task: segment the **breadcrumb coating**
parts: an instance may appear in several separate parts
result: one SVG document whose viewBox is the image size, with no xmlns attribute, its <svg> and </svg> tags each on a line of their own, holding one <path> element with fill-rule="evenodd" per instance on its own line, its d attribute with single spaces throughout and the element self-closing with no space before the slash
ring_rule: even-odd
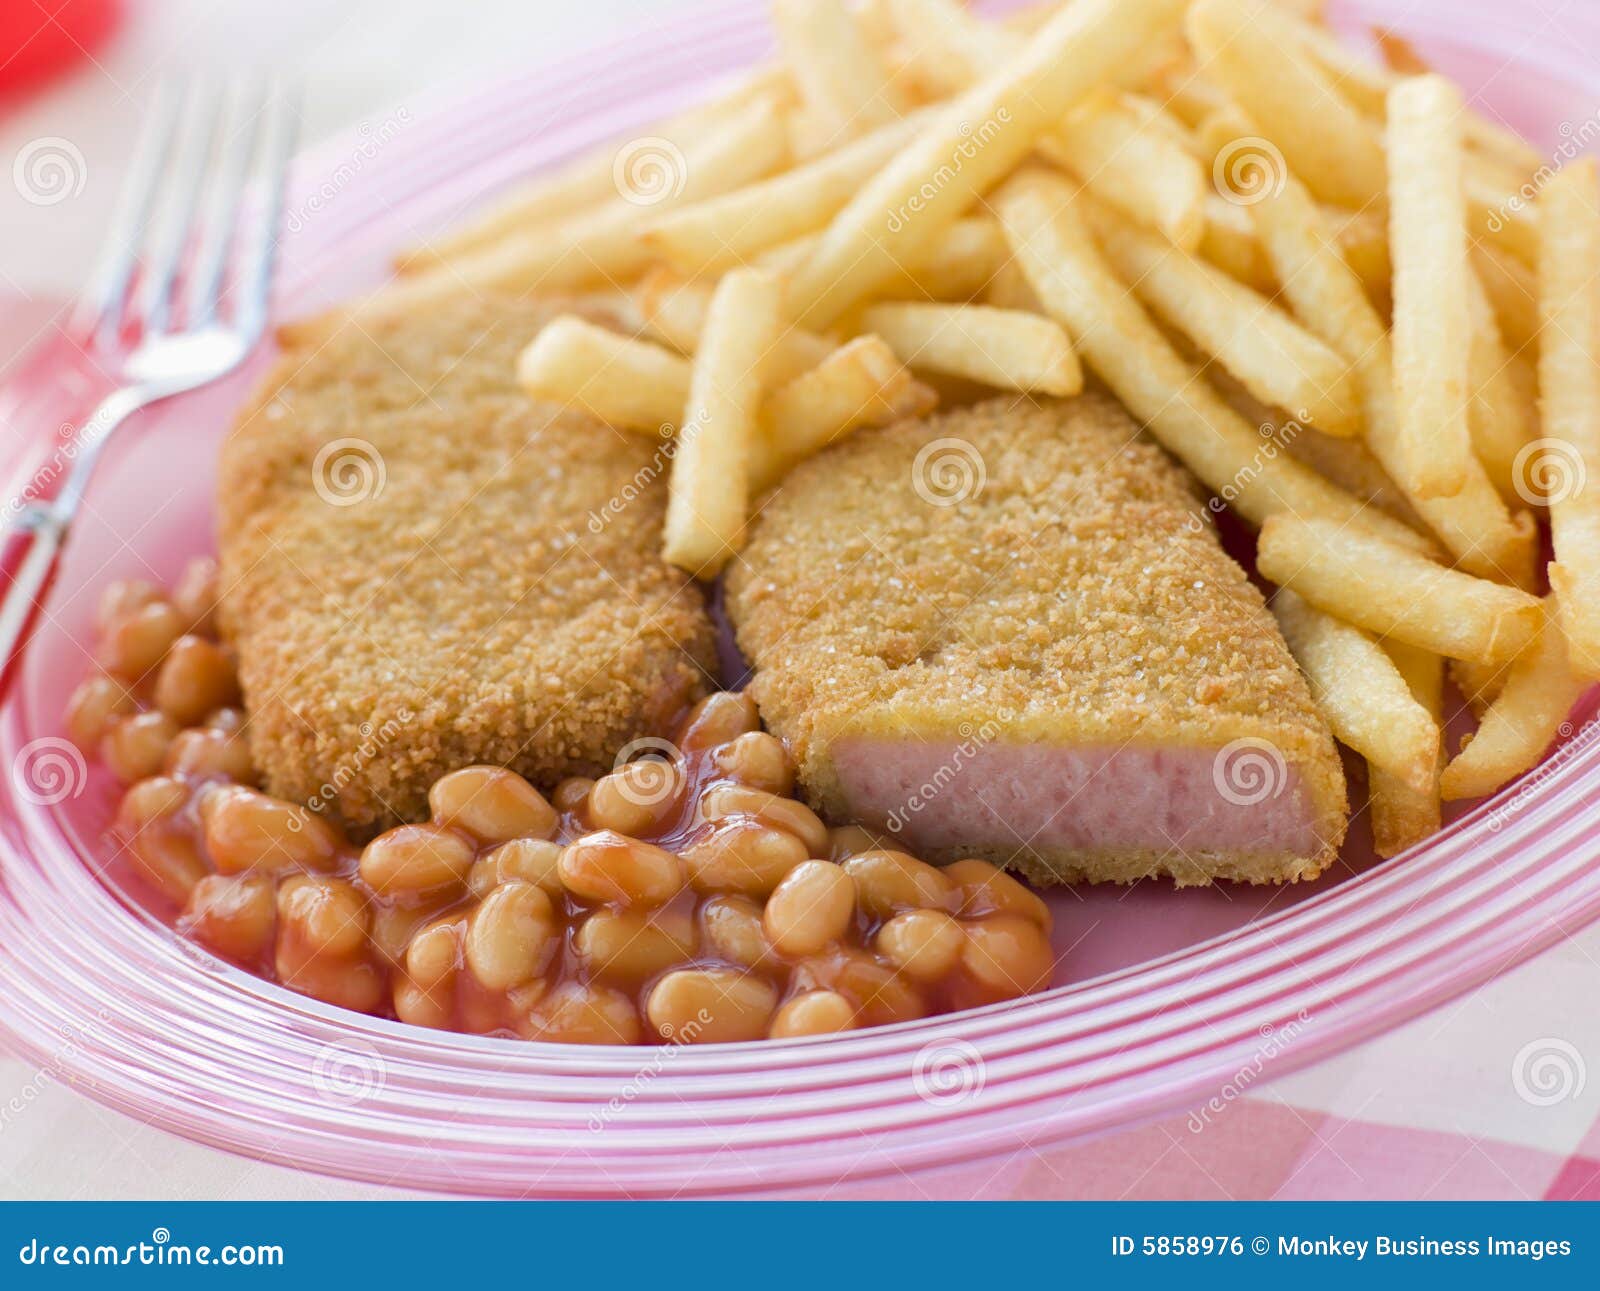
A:
<svg viewBox="0 0 1600 1291">
<path fill-rule="evenodd" d="M 316 347 L 287 352 L 225 444 L 218 481 L 224 630 L 237 648 L 252 754 L 271 794 L 319 804 L 357 835 L 427 816 L 427 787 L 441 774 L 472 762 L 506 765 L 546 788 L 563 776 L 603 773 L 627 741 L 660 731 L 715 678 L 713 632 L 699 588 L 659 558 L 668 458 L 651 443 L 574 412 L 534 402 L 513 385 L 516 354 L 552 316 L 570 311 L 608 322 L 603 310 L 574 301 L 527 301 L 508 298 L 462 299 L 421 320 L 342 330 Z"/>
<path fill-rule="evenodd" d="M 729 611 L 755 673 L 751 688 L 767 724 L 791 746 L 809 802 L 834 822 L 847 819 L 849 798 L 830 750 L 839 739 L 958 741 L 993 721 L 1006 743 L 1092 748 L 1127 744 L 1212 751 L 1237 739 L 1266 740 L 1293 773 L 1320 846 L 1307 856 L 1206 850 L 1053 849 L 977 840 L 940 858 L 975 854 L 1013 865 L 1038 881 L 1126 881 L 1165 873 L 1186 884 L 1224 877 L 1269 883 L 1313 877 L 1332 862 L 1348 816 L 1344 779 L 1334 742 L 1258 591 L 1201 521 L 1199 497 L 1187 475 L 1139 433 L 1120 406 L 1101 394 L 1087 394 L 1069 402 L 1003 398 L 927 419 L 858 434 L 802 464 L 765 500 L 741 558 L 727 576 Z"/>
</svg>

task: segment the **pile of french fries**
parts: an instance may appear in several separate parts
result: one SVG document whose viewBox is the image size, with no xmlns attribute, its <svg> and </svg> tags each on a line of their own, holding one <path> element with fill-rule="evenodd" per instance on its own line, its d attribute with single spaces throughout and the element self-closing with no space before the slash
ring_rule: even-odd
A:
<svg viewBox="0 0 1600 1291">
<path fill-rule="evenodd" d="M 678 146 L 684 169 L 662 200 L 644 204 L 617 190 L 613 147 L 527 185 L 486 216 L 405 256 L 398 281 L 344 313 L 357 319 L 407 313 L 463 291 L 607 293 L 626 309 L 628 335 L 566 316 L 530 340 L 517 375 L 526 391 L 673 445 L 665 558 L 703 579 L 736 554 L 755 501 L 796 463 L 852 432 L 997 390 L 1063 397 L 1081 390 L 1085 365 L 1162 444 L 1259 533 L 1258 561 L 1285 635 L 1337 737 L 1368 762 L 1375 843 L 1391 855 L 1439 828 L 1441 800 L 1485 795 L 1537 762 L 1600 662 L 1600 198 L 1592 159 L 1553 168 L 1385 32 L 1380 63 L 1357 56 L 1322 22 L 1314 0 L 1065 0 L 988 21 L 953 0 L 774 0 L 782 56 L 712 102 L 649 130 Z M 1481 717 L 1477 735 L 1452 755 L 1440 735 L 1445 667 Z M 1558 453 L 1577 484 L 1546 497 L 1534 491 L 1538 453 Z M 1539 520 L 1547 515 L 1555 555 L 1544 572 Z"/>
</svg>

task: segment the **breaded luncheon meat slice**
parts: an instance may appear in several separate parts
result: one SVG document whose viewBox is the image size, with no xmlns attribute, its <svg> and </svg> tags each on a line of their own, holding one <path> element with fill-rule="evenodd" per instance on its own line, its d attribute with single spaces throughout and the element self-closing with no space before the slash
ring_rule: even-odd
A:
<svg viewBox="0 0 1600 1291">
<path fill-rule="evenodd" d="M 287 353 L 223 448 L 218 494 L 225 631 L 237 649 L 252 754 L 271 794 L 321 806 L 359 835 L 393 823 L 427 818 L 427 787 L 439 775 L 474 762 L 510 766 L 546 789 L 562 776 L 608 771 L 624 744 L 664 730 L 715 674 L 713 635 L 701 590 L 659 558 L 668 459 L 652 442 L 530 398 L 513 385 L 516 355 L 551 317 L 582 306 L 488 298 L 460 301 L 420 319 L 342 330 L 321 346 Z"/>
<path fill-rule="evenodd" d="M 1185 475 L 1107 397 L 1088 395 L 1064 403 L 1006 399 L 857 435 L 799 466 L 766 504 L 729 581 L 729 605 L 764 720 L 793 749 L 810 803 L 832 821 L 856 821 L 902 839 L 909 851 L 940 861 L 975 855 L 1013 866 L 1038 882 L 1116 881 L 1168 875 L 1184 886 L 1225 879 L 1271 884 L 1314 877 L 1330 863 L 1346 829 L 1346 787 L 1334 742 L 1259 593 L 1201 520 L 1202 504 Z"/>
</svg>

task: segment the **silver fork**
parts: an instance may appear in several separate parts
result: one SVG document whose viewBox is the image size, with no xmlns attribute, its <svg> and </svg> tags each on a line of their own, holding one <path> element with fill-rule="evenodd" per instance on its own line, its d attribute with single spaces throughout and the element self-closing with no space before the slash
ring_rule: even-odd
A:
<svg viewBox="0 0 1600 1291">
<path fill-rule="evenodd" d="M 143 131 L 100 263 L 71 317 L 74 339 L 120 382 L 77 430 L 74 462 L 54 497 L 17 508 L 0 533 L 16 570 L 0 601 L 0 685 L 12 675 L 103 447 L 130 414 L 160 400 L 204 386 L 232 371 L 256 347 L 265 326 L 288 163 L 297 129 L 293 96 L 277 83 L 239 94 L 224 120 L 218 94 L 198 86 L 160 93 Z M 253 159 L 258 161 L 261 197 L 253 219 L 241 219 Z"/>
</svg>

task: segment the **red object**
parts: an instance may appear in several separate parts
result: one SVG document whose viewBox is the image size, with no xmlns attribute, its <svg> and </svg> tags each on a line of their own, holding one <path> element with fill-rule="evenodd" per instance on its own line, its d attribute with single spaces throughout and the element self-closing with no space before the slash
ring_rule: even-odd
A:
<svg viewBox="0 0 1600 1291">
<path fill-rule="evenodd" d="M 0 5 L 0 109 L 11 106 L 17 99 L 40 88 L 83 61 L 114 32 L 121 18 L 123 0 L 17 0 Z"/>
</svg>

